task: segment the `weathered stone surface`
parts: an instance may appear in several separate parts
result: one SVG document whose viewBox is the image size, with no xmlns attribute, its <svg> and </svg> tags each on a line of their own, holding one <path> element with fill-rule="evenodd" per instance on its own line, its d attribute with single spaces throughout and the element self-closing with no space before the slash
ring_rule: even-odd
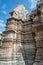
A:
<svg viewBox="0 0 43 65">
<path fill-rule="evenodd" d="M 41 5 L 39 2 L 38 5 L 36 9 L 37 10 L 35 10 L 29 15 L 28 11 L 27 11 L 23 5 L 18 5 L 17 8 L 14 9 L 11 13 L 11 15 L 7 21 L 6 28 L 7 29 L 3 32 L 5 35 L 5 36 L 3 40 L 3 44 L 1 48 L 0 49 L 0 65 L 37 65 L 39 61 L 40 62 L 43 61 L 43 13 L 42 15 L 43 11 L 43 8 L 42 10 L 43 4 Z M 42 2 L 43 0 L 39 0 Z"/>
<path fill-rule="evenodd" d="M 29 13 L 28 12 L 23 5 L 19 5 L 12 11 L 13 13 L 13 17 L 19 20 L 20 19 L 24 21 L 29 19 L 27 18 L 29 17 L 27 17 Z"/>
</svg>

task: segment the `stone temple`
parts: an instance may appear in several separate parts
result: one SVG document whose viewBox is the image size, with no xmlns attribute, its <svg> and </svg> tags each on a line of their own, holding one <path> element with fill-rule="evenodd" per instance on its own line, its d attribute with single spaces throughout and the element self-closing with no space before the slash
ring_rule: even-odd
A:
<svg viewBox="0 0 43 65">
<path fill-rule="evenodd" d="M 17 6 L 14 10 L 13 9 L 11 13 L 10 11 L 10 15 L 8 19 L 7 18 L 6 29 L 7 30 L 3 31 L 4 37 L 2 43 L 2 45 L 0 47 L 0 65 L 41 65 L 42 64 L 43 65 L 43 0 L 39 0 L 37 5 L 36 9 L 35 9 L 30 13 L 26 10 L 24 6 L 20 4 L 18 5 Z"/>
</svg>

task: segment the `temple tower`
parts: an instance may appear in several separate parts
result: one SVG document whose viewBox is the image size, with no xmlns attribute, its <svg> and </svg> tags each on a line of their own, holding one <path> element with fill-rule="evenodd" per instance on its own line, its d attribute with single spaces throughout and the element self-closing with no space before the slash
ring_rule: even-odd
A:
<svg viewBox="0 0 43 65">
<path fill-rule="evenodd" d="M 25 63 L 22 53 L 22 47 L 23 49 L 22 44 L 21 38 L 22 28 L 22 22 L 26 20 L 27 20 L 27 16 L 28 12 L 23 5 L 18 5 L 17 8 L 15 8 L 11 13 L 10 11 L 10 15 L 8 19 L 7 20 L 6 26 L 6 30 L 3 32 L 5 36 L 4 36 L 2 48 L 0 50 L 0 54 L 1 54 L 0 59 L 1 61 L 0 60 L 0 65 L 7 65 L 5 64 L 10 65 L 25 65 Z"/>
<path fill-rule="evenodd" d="M 43 0 L 39 0 L 37 6 L 37 7 L 34 14 L 31 16 L 35 16 L 33 18 L 33 25 L 32 23 L 33 30 L 35 33 L 36 46 L 36 54 L 35 63 L 37 63 L 43 62 Z M 36 65 L 37 65 L 38 64 L 36 64 Z"/>
<path fill-rule="evenodd" d="M 37 63 L 43 62 L 43 0 L 39 0 L 38 5 L 37 3 L 37 8 L 34 10 L 29 14 L 28 12 L 23 5 L 19 4 L 17 6 L 14 10 L 11 10 L 13 11 L 9 13 L 10 15 L 7 20 L 6 26 L 6 30 L 4 31 L 3 32 L 4 35 L 3 42 L 0 48 L 0 65 L 37 65 Z"/>
</svg>

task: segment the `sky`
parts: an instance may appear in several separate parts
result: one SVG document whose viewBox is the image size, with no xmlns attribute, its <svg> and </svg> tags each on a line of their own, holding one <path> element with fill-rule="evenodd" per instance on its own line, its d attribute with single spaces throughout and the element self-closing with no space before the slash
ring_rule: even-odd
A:
<svg viewBox="0 0 43 65">
<path fill-rule="evenodd" d="M 37 0 L 0 0 L 0 31 L 4 31 L 6 26 L 7 19 L 9 16 L 9 12 L 11 12 L 15 7 L 16 9 L 16 3 L 23 4 L 28 11 L 30 12 L 34 9 L 35 9 L 37 4 Z"/>
</svg>

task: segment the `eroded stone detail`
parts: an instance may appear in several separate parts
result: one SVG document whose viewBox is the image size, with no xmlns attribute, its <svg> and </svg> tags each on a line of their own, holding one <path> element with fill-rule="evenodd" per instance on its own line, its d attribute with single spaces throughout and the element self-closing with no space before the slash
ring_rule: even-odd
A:
<svg viewBox="0 0 43 65">
<path fill-rule="evenodd" d="M 17 8 L 15 8 L 11 13 L 10 11 L 10 16 L 7 20 L 6 26 L 6 30 L 2 33 L 5 34 L 3 41 L 3 44 L 1 48 L 0 49 L 0 65 L 36 65 L 41 64 L 41 61 L 43 65 L 43 3 L 40 3 L 40 1 L 43 1 L 43 0 L 40 0 L 38 4 L 36 9 L 29 14 L 28 12 L 23 5 L 18 5 Z"/>
</svg>

